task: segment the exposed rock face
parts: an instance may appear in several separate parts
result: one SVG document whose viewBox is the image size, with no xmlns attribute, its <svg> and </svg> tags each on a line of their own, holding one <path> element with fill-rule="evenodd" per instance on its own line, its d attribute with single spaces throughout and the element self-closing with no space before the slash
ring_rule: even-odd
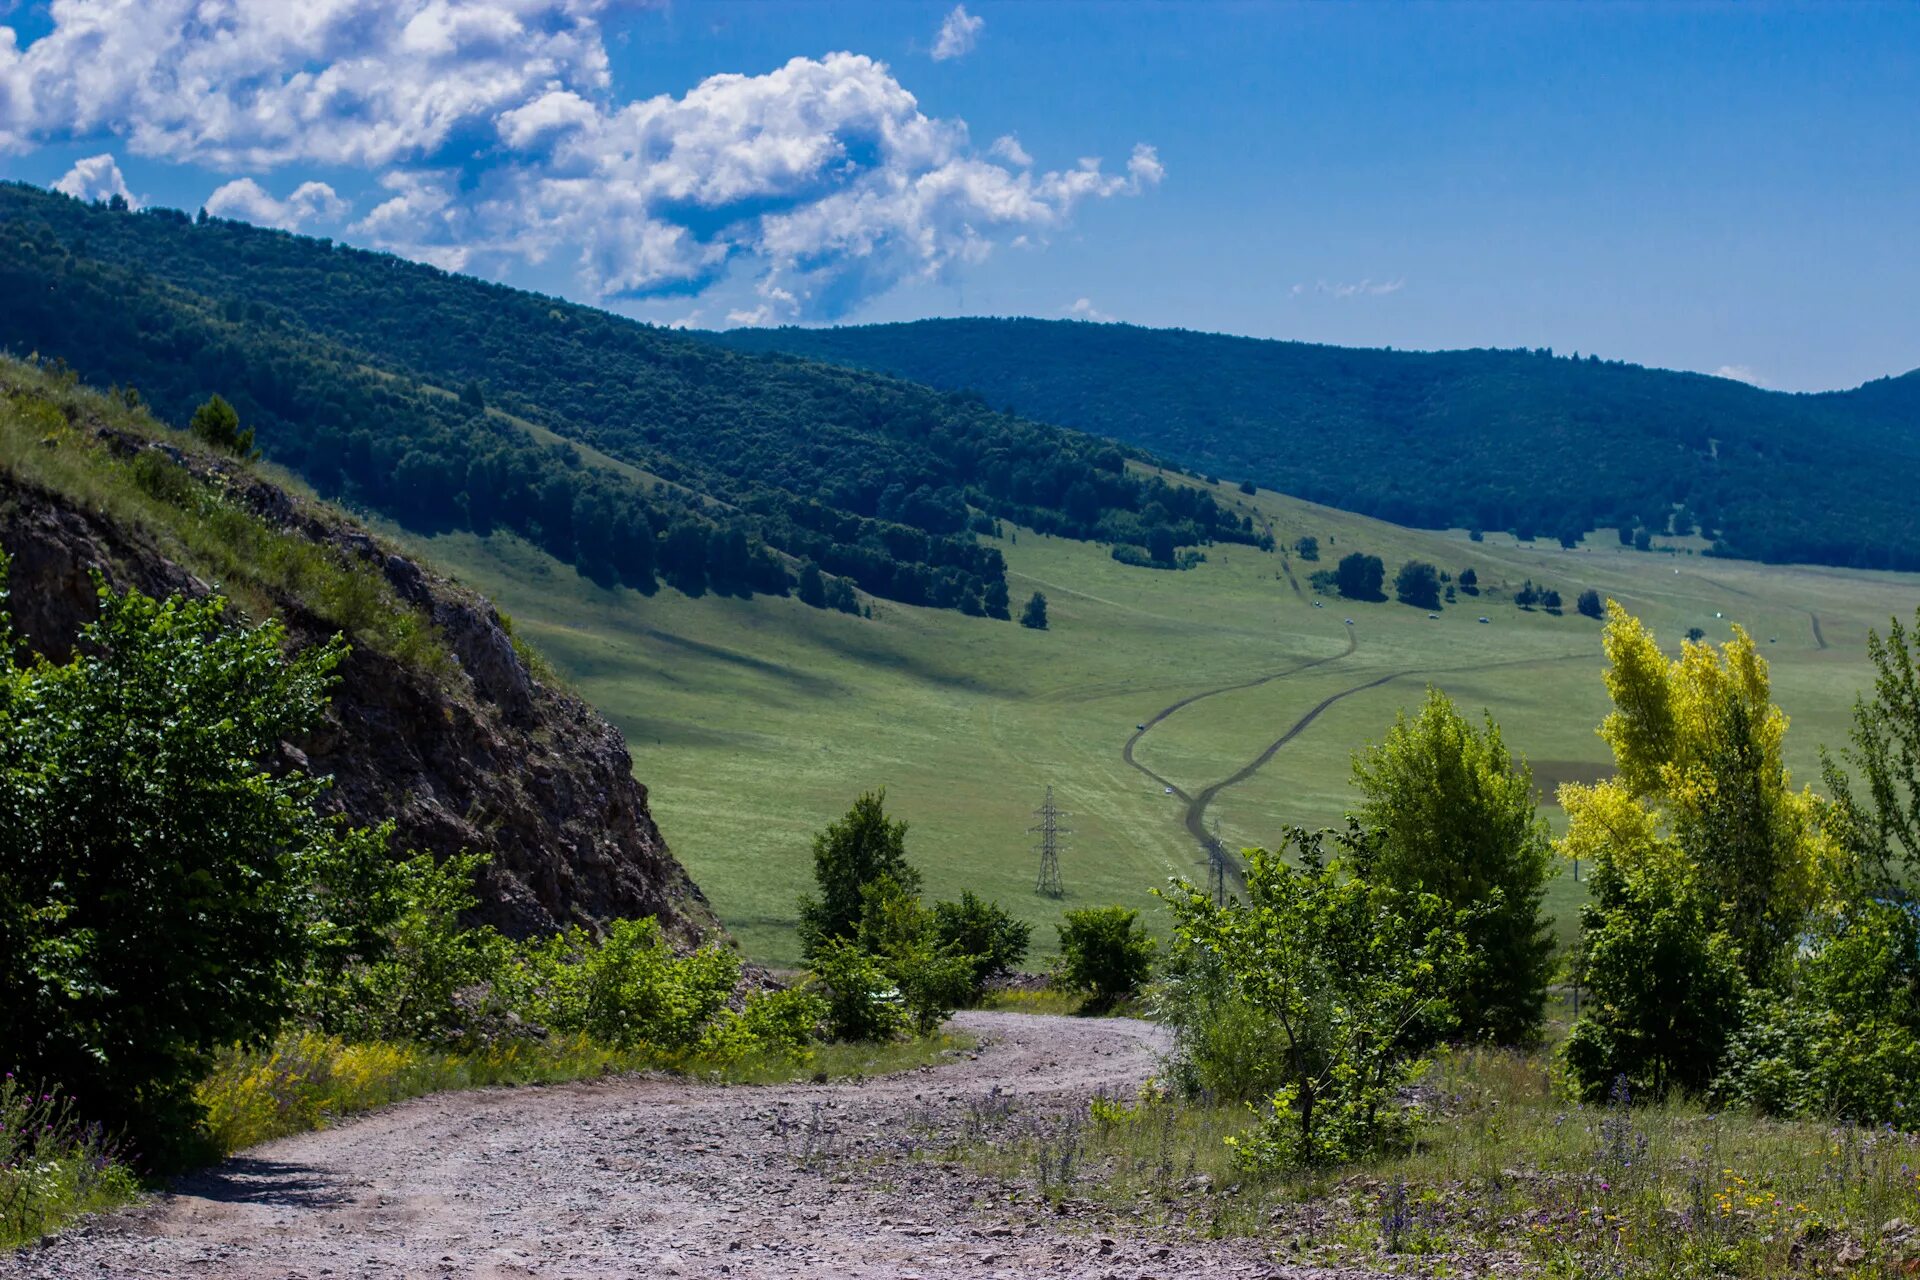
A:
<svg viewBox="0 0 1920 1280">
<path fill-rule="evenodd" d="M 271 523 L 326 541 L 378 568 L 401 597 L 431 613 L 460 669 L 439 677 L 359 646 L 344 663 L 328 718 L 306 739 L 284 745 L 288 760 L 335 780 L 327 801 L 358 823 L 396 822 L 395 850 L 419 849 L 443 856 L 466 849 L 492 854 L 478 917 L 518 936 L 622 917 L 656 915 L 668 932 L 686 942 L 720 927 L 700 891 L 665 846 L 620 733 L 582 701 L 533 677 L 490 602 L 385 547 L 341 517 L 236 470 L 228 477 L 241 500 Z M 90 572 L 154 596 L 209 593 L 214 588 L 181 568 L 153 536 L 18 480 L 0 468 L 0 545 L 13 557 L 11 610 L 16 631 L 48 658 L 63 661 L 98 607 Z M 279 612 L 297 643 L 316 643 L 332 630 L 293 600 L 280 599 Z M 122 450 L 165 446 L 111 436 L 108 443 Z"/>
</svg>

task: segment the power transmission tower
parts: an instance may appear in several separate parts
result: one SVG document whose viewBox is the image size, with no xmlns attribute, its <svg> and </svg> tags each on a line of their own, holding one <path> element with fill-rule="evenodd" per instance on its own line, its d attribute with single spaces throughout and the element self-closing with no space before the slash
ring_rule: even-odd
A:
<svg viewBox="0 0 1920 1280">
<path fill-rule="evenodd" d="M 1212 823 L 1212 833 L 1207 845 L 1208 861 L 1208 880 L 1209 892 L 1216 905 L 1223 905 L 1226 899 L 1227 859 L 1225 847 L 1219 835 L 1220 821 L 1216 815 Z"/>
<path fill-rule="evenodd" d="M 1070 833 L 1070 829 L 1061 825 L 1061 820 L 1068 815 L 1055 806 L 1051 786 L 1048 785 L 1042 806 L 1034 812 L 1039 822 L 1028 831 L 1041 836 L 1038 846 L 1040 863 L 1035 892 L 1049 896 L 1058 897 L 1063 896 L 1058 857 L 1060 838 Z"/>
</svg>

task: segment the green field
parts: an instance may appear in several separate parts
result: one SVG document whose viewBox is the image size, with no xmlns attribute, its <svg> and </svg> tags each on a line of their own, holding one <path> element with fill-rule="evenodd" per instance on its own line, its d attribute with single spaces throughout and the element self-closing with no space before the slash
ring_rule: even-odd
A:
<svg viewBox="0 0 1920 1280">
<path fill-rule="evenodd" d="M 1264 492 L 1249 500 L 1225 487 L 1218 494 L 1255 510 L 1285 547 L 1303 533 L 1320 539 L 1320 566 L 1245 547 L 1209 547 L 1207 564 L 1183 573 L 1121 566 L 1101 547 L 1019 531 L 1002 540 L 1016 607 L 1036 588 L 1050 600 L 1050 631 L 879 602 L 872 621 L 810 609 L 793 600 L 706 598 L 600 589 L 521 541 L 457 534 L 431 540 L 427 554 L 498 601 L 574 686 L 624 730 L 666 837 L 753 957 L 775 964 L 795 961 L 794 900 L 810 882 L 809 837 L 867 787 L 886 786 L 891 810 L 911 822 L 910 851 L 937 897 L 971 886 L 1037 921 L 1036 949 L 1050 955 L 1061 907 L 1118 901 L 1149 907 L 1149 890 L 1171 874 L 1204 875 L 1204 860 L 1186 825 L 1190 797 L 1242 770 L 1326 699 L 1336 698 L 1250 778 L 1220 790 L 1205 813 L 1231 846 L 1272 843 L 1283 823 L 1334 824 L 1350 803 L 1348 753 L 1384 730 L 1432 681 L 1470 710 L 1489 709 L 1544 784 L 1604 772 L 1599 624 L 1572 611 L 1576 592 L 1591 585 L 1642 615 L 1673 650 L 1690 625 L 1723 639 L 1734 621 L 1750 629 L 1773 667 L 1777 697 L 1792 716 L 1788 758 L 1799 781 L 1816 779 L 1819 744 L 1843 742 L 1853 696 L 1866 683 L 1865 632 L 1920 604 L 1920 576 L 1765 566 L 1673 552 L 1632 553 L 1605 530 L 1580 549 L 1412 531 Z M 1406 558 L 1477 570 L 1484 594 L 1444 609 L 1437 620 L 1401 603 L 1312 602 L 1308 573 L 1355 549 L 1382 556 L 1391 572 Z M 1065 903 L 1033 894 L 1032 812 L 1050 783 L 1073 831 L 1062 858 Z M 1565 616 L 1520 612 L 1510 595 L 1526 577 L 1561 590 Z M 1175 795 L 1121 757 L 1134 729 L 1174 702 L 1221 688 L 1156 722 L 1134 745 L 1136 762 L 1178 789 Z M 1551 898 L 1565 928 L 1580 889 L 1563 875 Z"/>
</svg>

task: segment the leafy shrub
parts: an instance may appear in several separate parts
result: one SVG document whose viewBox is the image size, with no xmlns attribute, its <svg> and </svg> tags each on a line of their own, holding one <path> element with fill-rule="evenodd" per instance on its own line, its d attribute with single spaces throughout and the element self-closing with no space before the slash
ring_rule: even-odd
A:
<svg viewBox="0 0 1920 1280">
<path fill-rule="evenodd" d="M 1440 608 L 1440 576 L 1436 567 L 1426 562 L 1410 561 L 1402 565 L 1395 577 L 1396 598 L 1403 603 L 1430 610 Z"/>
<path fill-rule="evenodd" d="M 832 939 L 817 948 L 812 960 L 812 973 L 826 991 L 828 1029 L 834 1040 L 878 1041 L 891 1039 L 907 1026 L 907 1015 L 901 993 L 876 958 L 848 939 Z"/>
<path fill-rule="evenodd" d="M 281 741 L 318 721 L 343 646 L 335 641 L 287 658 L 285 630 L 272 622 L 250 631 L 227 625 L 220 599 L 160 601 L 101 588 L 98 620 L 87 627 L 71 663 L 17 668 L 10 636 L 0 643 L 0 841 L 0 1049 L 23 1079 L 64 1084 L 82 1099 L 90 1116 L 127 1135 L 150 1162 L 175 1163 L 198 1117 L 190 1089 L 219 1045 L 266 1035 L 290 1008 L 309 944 L 304 895 L 308 865 L 332 857 L 344 829 L 314 815 L 318 783 L 296 771 L 267 772 Z"/>
<path fill-rule="evenodd" d="M 1351 599 L 1366 601 L 1383 600 L 1384 564 L 1379 557 L 1356 552 L 1342 558 L 1335 571 L 1335 586 L 1341 596 Z"/>
<path fill-rule="evenodd" d="M 996 903 L 982 899 L 969 890 L 963 890 L 960 900 L 935 902 L 933 909 L 933 929 L 941 945 L 973 958 L 971 980 L 976 995 L 991 980 L 1017 968 L 1028 954 L 1032 925 L 1018 919 Z"/>
<path fill-rule="evenodd" d="M 1265 850 L 1251 851 L 1246 900 L 1223 903 L 1180 880 L 1165 895 L 1174 914 L 1176 960 L 1217 986 L 1202 1007 L 1221 1008 L 1224 995 L 1241 1000 L 1266 1019 L 1260 1034 L 1277 1034 L 1272 1057 L 1239 1056 L 1251 1079 L 1228 1082 L 1238 1094 L 1265 1083 L 1260 1074 L 1278 1067 L 1284 1080 L 1271 1096 L 1271 1111 L 1255 1130 L 1235 1140 L 1237 1159 L 1257 1171 L 1345 1162 L 1401 1143 L 1419 1116 L 1400 1101 L 1404 1086 L 1448 1014 L 1445 995 L 1469 956 L 1458 916 L 1433 894 L 1409 894 L 1366 879 L 1323 855 L 1323 834 L 1289 831 L 1300 865 Z M 1364 865 L 1363 835 L 1353 828 L 1340 841 L 1358 865 Z M 1223 1054 L 1212 1065 L 1233 1065 Z"/>
<path fill-rule="evenodd" d="M 1176 946 L 1163 975 L 1152 991 L 1156 1019 L 1173 1030 L 1176 1048 L 1171 1063 L 1171 1080 L 1184 1095 L 1231 1102 L 1266 1103 L 1287 1083 L 1284 1026 L 1241 994 L 1216 951 Z"/>
<path fill-rule="evenodd" d="M 613 921 L 599 940 L 577 927 L 522 949 L 521 971 L 513 981 L 521 989 L 515 1002 L 531 1020 L 554 1031 L 582 1033 L 601 1044 L 625 1050 L 645 1045 L 672 1052 L 696 1047 L 740 980 L 740 960 L 731 952 L 713 944 L 681 957 L 676 955 L 653 918 Z"/>
<path fill-rule="evenodd" d="M 1733 1037 L 1713 1091 L 1720 1099 L 1773 1114 L 1812 1117 L 1841 1116 L 1863 1123 L 1891 1122 L 1906 1127 L 1920 1111 L 1920 919 L 1909 904 L 1869 900 L 1830 920 L 1801 946 L 1781 992 L 1755 993 L 1745 1012 L 1745 1025 Z"/>
<path fill-rule="evenodd" d="M 739 1010 L 723 1009 L 707 1027 L 694 1053 L 700 1064 L 726 1068 L 753 1056 L 798 1065 L 811 1059 L 812 1045 L 829 1013 L 828 1002 L 808 987 L 750 992 Z"/>
<path fill-rule="evenodd" d="M 1109 1008 L 1119 1000 L 1139 993 L 1150 974 L 1156 944 L 1138 921 L 1139 911 L 1118 905 L 1067 911 L 1059 930 L 1061 952 L 1057 980 L 1070 989 L 1089 992 L 1094 1008 Z"/>
<path fill-rule="evenodd" d="M 913 1028 L 922 1034 L 932 1031 L 956 1009 L 973 998 L 977 957 L 942 942 L 936 927 L 935 914 L 923 905 L 917 896 L 890 876 L 883 876 L 867 887 L 857 943 L 874 957 L 898 990 Z"/>
<path fill-rule="evenodd" d="M 253 447 L 255 436 L 253 428 L 241 429 L 239 415 L 232 405 L 216 393 L 197 408 L 190 422 L 190 429 L 195 436 L 208 445 L 244 458 L 256 457 Z"/>
<path fill-rule="evenodd" d="M 847 814 L 814 836 L 813 854 L 818 897 L 803 897 L 799 906 L 799 929 L 804 955 L 811 959 L 814 952 L 827 941 L 852 938 L 860 925 L 866 888 L 881 877 L 890 877 L 910 893 L 918 889 L 919 873 L 906 861 L 905 844 L 907 823 L 890 820 L 885 813 L 885 790 L 861 794 Z"/>
</svg>

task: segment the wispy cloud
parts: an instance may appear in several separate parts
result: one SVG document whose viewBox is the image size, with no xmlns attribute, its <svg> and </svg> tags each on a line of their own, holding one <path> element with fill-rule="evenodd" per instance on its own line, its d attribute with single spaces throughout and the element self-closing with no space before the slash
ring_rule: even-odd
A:
<svg viewBox="0 0 1920 1280">
<path fill-rule="evenodd" d="M 1102 323 L 1114 322 L 1116 317 L 1096 307 L 1088 297 L 1080 297 L 1063 310 L 1072 317 Z"/>
<path fill-rule="evenodd" d="M 1404 278 L 1378 281 L 1369 278 L 1356 282 L 1332 282 L 1320 280 L 1312 284 L 1295 283 L 1289 292 L 1296 297 L 1312 294 L 1337 298 L 1372 297 L 1390 295 L 1406 287 Z"/>
<path fill-rule="evenodd" d="M 1766 385 L 1764 379 L 1748 366 L 1725 364 L 1714 370 L 1712 376 L 1734 380 L 1758 387 Z"/>
<path fill-rule="evenodd" d="M 963 56 L 973 50 L 984 25 L 984 19 L 969 13 L 963 4 L 957 6 L 944 17 L 931 53 L 933 60 L 943 61 Z"/>
</svg>

